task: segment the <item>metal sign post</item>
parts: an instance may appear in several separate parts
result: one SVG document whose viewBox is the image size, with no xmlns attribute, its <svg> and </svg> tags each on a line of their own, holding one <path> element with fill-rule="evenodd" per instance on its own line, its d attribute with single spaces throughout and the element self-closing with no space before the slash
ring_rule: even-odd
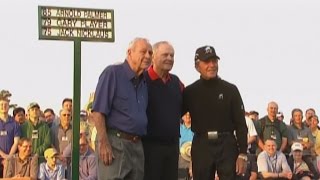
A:
<svg viewBox="0 0 320 180">
<path fill-rule="evenodd" d="M 78 8 L 62 7 L 42 6 L 38 6 L 38 17 L 39 39 L 50 40 L 67 40 L 74 41 L 74 72 L 73 95 L 73 122 L 72 120 L 73 128 L 72 153 L 72 180 L 79 180 L 79 149 L 80 127 L 80 108 L 81 86 L 81 41 L 115 42 L 114 29 L 114 11 L 106 9 L 92 9 Z"/>
</svg>

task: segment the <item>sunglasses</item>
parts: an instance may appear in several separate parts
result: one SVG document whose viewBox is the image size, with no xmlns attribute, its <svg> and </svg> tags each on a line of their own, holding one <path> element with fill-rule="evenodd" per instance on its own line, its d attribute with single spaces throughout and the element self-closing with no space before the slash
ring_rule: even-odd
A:
<svg viewBox="0 0 320 180">
<path fill-rule="evenodd" d="M 90 135 L 86 132 L 82 132 L 81 131 L 80 136 L 87 136 Z"/>
<path fill-rule="evenodd" d="M 62 116 L 66 117 L 66 116 L 70 117 L 72 115 L 70 114 L 62 114 Z"/>
</svg>

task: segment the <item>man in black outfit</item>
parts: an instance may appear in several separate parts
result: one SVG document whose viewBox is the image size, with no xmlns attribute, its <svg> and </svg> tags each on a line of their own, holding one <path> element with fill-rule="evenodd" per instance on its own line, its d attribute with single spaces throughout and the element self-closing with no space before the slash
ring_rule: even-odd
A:
<svg viewBox="0 0 320 180">
<path fill-rule="evenodd" d="M 214 179 L 215 172 L 217 171 L 220 180 L 234 180 L 236 175 L 241 175 L 245 173 L 245 166 L 247 158 L 246 154 L 247 148 L 247 128 L 245 118 L 245 112 L 241 96 L 236 86 L 218 77 L 218 60 L 220 59 L 216 54 L 215 49 L 211 46 L 204 46 L 196 49 L 195 60 L 195 68 L 200 74 L 200 79 L 185 88 L 183 95 L 183 111 L 189 111 L 192 119 L 191 124 L 191 128 L 194 133 L 191 152 L 192 160 L 192 171 L 194 180 L 203 180 Z M 236 137 L 233 135 L 235 130 Z"/>
<path fill-rule="evenodd" d="M 148 87 L 148 100 L 147 115 L 148 119 L 147 134 L 142 140 L 144 149 L 145 163 L 144 180 L 177 180 L 178 178 L 179 139 L 180 133 L 180 121 L 182 114 L 182 91 L 184 87 L 177 76 L 176 76 L 168 72 L 172 69 L 174 62 L 174 50 L 171 44 L 166 41 L 161 41 L 153 44 L 153 49 L 152 66 L 145 73 L 146 80 Z"/>
</svg>

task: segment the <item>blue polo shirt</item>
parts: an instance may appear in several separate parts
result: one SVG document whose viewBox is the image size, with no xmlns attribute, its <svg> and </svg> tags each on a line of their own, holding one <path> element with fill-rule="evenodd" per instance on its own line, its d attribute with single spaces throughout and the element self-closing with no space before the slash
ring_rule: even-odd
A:
<svg viewBox="0 0 320 180">
<path fill-rule="evenodd" d="M 21 135 L 21 129 L 18 123 L 11 117 L 10 116 L 6 122 L 5 122 L 2 120 L 0 120 L 0 149 L 8 155 L 14 142 L 14 137 L 20 137 Z"/>
<path fill-rule="evenodd" d="M 95 93 L 95 99 L 93 105 L 93 111 L 101 113 L 105 115 L 106 119 L 106 125 L 108 128 L 112 128 L 120 130 L 129 133 L 137 135 L 142 135 L 146 134 L 147 123 L 147 119 L 146 110 L 148 102 L 148 92 L 146 82 L 143 74 L 138 78 L 130 67 L 127 61 L 123 63 L 118 65 L 111 65 L 106 68 L 102 73 L 99 78 Z"/>
</svg>

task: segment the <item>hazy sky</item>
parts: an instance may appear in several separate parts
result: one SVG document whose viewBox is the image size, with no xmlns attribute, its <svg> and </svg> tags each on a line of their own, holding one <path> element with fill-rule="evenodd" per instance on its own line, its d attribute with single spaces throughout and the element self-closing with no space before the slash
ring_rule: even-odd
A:
<svg viewBox="0 0 320 180">
<path fill-rule="evenodd" d="M 219 75 L 226 80 L 237 85 L 243 98 L 246 110 L 258 110 L 261 116 L 266 114 L 266 107 L 268 102 L 273 100 L 279 103 L 279 110 L 284 111 L 286 122 L 290 117 L 290 113 L 293 108 L 298 107 L 304 111 L 311 106 L 319 112 L 320 92 L 319 79 L 320 41 L 320 2 L 316 1 L 276 0 L 259 1 L 255 0 L 221 1 L 212 0 L 182 1 L 163 0 L 154 2 L 149 0 L 130 1 L 110 0 L 106 1 L 90 0 L 64 1 L 6 0 L 1 2 L 0 54 L 1 68 L 0 89 L 8 89 L 13 95 L 10 101 L 24 107 L 33 101 L 38 102 L 42 109 L 51 107 L 58 112 L 63 98 L 72 97 L 73 89 L 73 41 L 38 40 L 38 6 L 53 6 L 110 9 L 114 9 L 115 15 L 115 43 L 87 42 L 82 42 L 82 96 L 81 101 L 83 106 L 87 100 L 90 92 L 94 91 L 99 75 L 106 66 L 114 63 L 123 61 L 128 44 L 134 37 L 146 37 L 153 43 L 162 40 L 169 40 L 175 48 L 175 62 L 172 73 L 177 74 L 186 86 L 198 79 L 199 75 L 194 68 L 194 53 L 197 47 L 209 44 L 214 46 L 221 59 L 219 63 Z"/>
</svg>

